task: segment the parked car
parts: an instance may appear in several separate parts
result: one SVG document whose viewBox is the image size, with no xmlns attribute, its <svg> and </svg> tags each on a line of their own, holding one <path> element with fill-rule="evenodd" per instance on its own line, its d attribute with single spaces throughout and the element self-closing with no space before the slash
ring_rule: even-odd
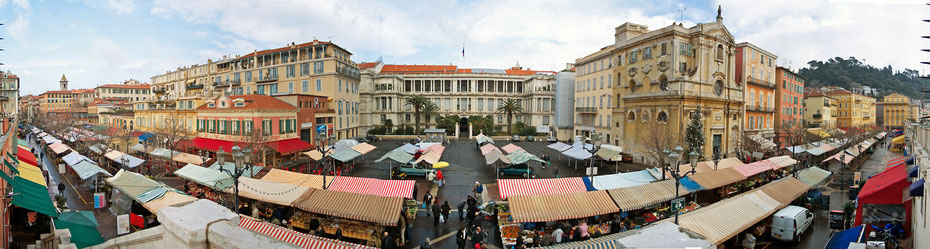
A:
<svg viewBox="0 0 930 249">
<path fill-rule="evenodd" d="M 621 153 L 621 162 L 624 163 L 632 163 L 633 161 L 633 156 L 627 153 Z"/>
<path fill-rule="evenodd" d="M 499 176 L 510 175 L 517 175 L 526 178 L 533 174 L 533 169 L 528 166 L 528 164 L 519 164 L 517 165 L 512 165 L 505 168 L 502 168 L 498 169 L 498 172 Z"/>
<path fill-rule="evenodd" d="M 520 137 L 517 135 L 513 135 L 511 139 L 512 142 L 518 142 L 520 141 Z"/>
<path fill-rule="evenodd" d="M 530 141 L 535 141 L 535 137 L 533 136 L 526 136 L 525 141 L 532 142 Z"/>
<path fill-rule="evenodd" d="M 370 142 L 374 142 L 378 141 L 378 140 L 377 136 L 373 135 L 367 135 L 365 138 Z"/>
<path fill-rule="evenodd" d="M 773 216 L 771 228 L 771 236 L 776 239 L 786 241 L 791 241 L 798 242 L 803 233 L 812 226 L 814 217 L 812 213 L 807 209 L 799 206 L 790 205 L 775 213 Z"/>
<path fill-rule="evenodd" d="M 426 168 L 425 166 L 408 164 L 404 164 L 399 167 L 401 172 L 405 173 L 407 177 L 412 176 L 425 176 L 430 172 L 434 171 L 434 169 L 430 168 Z"/>
<path fill-rule="evenodd" d="M 547 142 L 554 143 L 558 141 L 556 137 L 548 137 L 547 140 Z"/>
</svg>

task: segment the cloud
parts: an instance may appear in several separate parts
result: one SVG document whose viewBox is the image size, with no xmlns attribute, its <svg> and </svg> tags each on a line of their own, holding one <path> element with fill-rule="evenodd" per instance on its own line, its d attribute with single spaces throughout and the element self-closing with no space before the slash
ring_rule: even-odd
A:
<svg viewBox="0 0 930 249">
<path fill-rule="evenodd" d="M 724 22 L 739 41 L 748 41 L 779 56 L 780 64 L 797 68 L 806 66 L 809 60 L 823 60 L 835 57 L 854 57 L 867 60 L 865 63 L 880 67 L 890 64 L 899 69 L 906 67 L 920 69 L 918 62 L 929 58 L 918 51 L 927 45 L 919 36 L 930 35 L 930 32 L 920 32 L 929 26 L 920 20 L 927 18 L 922 10 L 929 8 L 925 3 L 916 1 L 895 1 L 891 3 L 876 1 L 847 1 L 843 2 L 829 1 L 789 0 L 791 1 L 718 1 L 723 7 Z"/>
<path fill-rule="evenodd" d="M 125 14 L 130 14 L 134 11 L 135 7 L 135 2 L 132 0 L 107 0 L 106 4 L 106 8 L 116 12 L 118 14 L 124 15 Z"/>
<path fill-rule="evenodd" d="M 8 24 L 7 30 L 11 38 L 15 40 L 21 41 L 25 41 L 27 38 L 30 23 L 30 19 L 28 17 L 26 13 L 18 13 L 15 20 L 14 20 Z"/>
</svg>

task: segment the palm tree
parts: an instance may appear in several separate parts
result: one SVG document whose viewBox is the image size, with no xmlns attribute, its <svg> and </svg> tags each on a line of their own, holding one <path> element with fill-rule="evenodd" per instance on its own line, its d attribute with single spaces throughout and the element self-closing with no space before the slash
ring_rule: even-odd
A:
<svg viewBox="0 0 930 249">
<path fill-rule="evenodd" d="M 384 126 L 387 130 L 386 131 L 387 134 L 391 134 L 392 129 L 393 127 L 393 123 L 391 119 L 386 119 L 382 121 L 382 122 Z"/>
<path fill-rule="evenodd" d="M 520 103 L 517 102 L 517 100 L 509 98 L 501 102 L 497 110 L 497 113 L 505 114 L 507 115 L 508 133 L 512 134 L 512 119 L 514 114 L 520 114 L 524 111 Z"/>
<path fill-rule="evenodd" d="M 420 120 L 420 116 L 421 110 L 426 104 L 430 102 L 428 99 L 420 95 L 418 95 L 413 97 L 406 100 L 406 104 L 414 108 L 415 124 L 415 133 L 419 135 Z"/>
<path fill-rule="evenodd" d="M 436 114 L 439 110 L 438 106 L 434 103 L 430 101 L 428 101 L 423 107 L 421 110 L 425 118 L 427 127 L 431 119 L 430 118 L 431 116 Z"/>
</svg>

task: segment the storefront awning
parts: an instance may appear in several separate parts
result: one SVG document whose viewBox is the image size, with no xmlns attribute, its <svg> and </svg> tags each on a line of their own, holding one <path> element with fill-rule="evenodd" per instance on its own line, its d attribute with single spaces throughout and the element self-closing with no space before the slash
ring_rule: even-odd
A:
<svg viewBox="0 0 930 249">
<path fill-rule="evenodd" d="M 197 148 L 214 152 L 218 151 L 221 146 L 224 151 L 231 153 L 231 149 L 235 144 L 234 142 L 230 141 L 198 137 L 191 141 L 192 145 Z"/>
<path fill-rule="evenodd" d="M 818 168 L 820 167 L 809 167 L 798 172 L 798 176 L 799 180 L 812 187 L 817 186 L 825 182 L 833 173 L 828 171 Z"/>
<path fill-rule="evenodd" d="M 731 184 L 746 179 L 746 177 L 734 168 L 727 168 L 714 171 L 707 172 L 695 174 L 689 177 L 699 184 L 705 189 L 714 189 L 723 186 Z"/>
<path fill-rule="evenodd" d="M 742 161 L 737 158 L 733 157 L 729 157 L 722 160 L 717 163 L 717 169 L 730 168 L 739 166 L 744 164 Z"/>
<path fill-rule="evenodd" d="M 557 142 L 547 146 L 547 148 L 553 149 L 559 152 L 562 152 L 571 148 L 571 145 L 566 144 L 561 142 Z"/>
<path fill-rule="evenodd" d="M 864 232 L 864 226 L 860 225 L 843 231 L 837 232 L 832 235 L 824 248 L 825 249 L 843 249 L 852 248 L 849 243 L 857 243 L 862 241 Z"/>
<path fill-rule="evenodd" d="M 619 209 L 612 200 L 607 191 L 592 191 L 588 192 L 583 192 L 548 195 L 512 196 L 508 201 L 514 222 L 542 222 L 582 218 L 618 212 Z"/>
<path fill-rule="evenodd" d="M 918 197 L 923 196 L 924 190 L 925 179 L 920 179 L 910 184 L 909 189 L 910 196 L 914 197 Z"/>
<path fill-rule="evenodd" d="M 73 166 L 77 164 L 82 161 L 88 161 L 96 163 L 92 160 L 82 155 L 77 152 L 72 152 L 60 158 L 69 166 Z"/>
<path fill-rule="evenodd" d="M 266 222 L 242 215 L 239 220 L 239 226 L 270 237 L 286 242 L 290 243 L 302 248 L 314 248 L 337 249 L 374 249 L 369 247 L 342 241 L 319 237 L 296 231 L 282 227 Z"/>
<path fill-rule="evenodd" d="M 333 150 L 327 150 L 325 155 L 321 152 L 318 150 L 309 150 L 311 151 L 302 152 L 301 154 L 306 156 L 310 158 L 311 160 L 318 161 L 322 159 L 326 156 L 333 154 Z"/>
<path fill-rule="evenodd" d="M 371 178 L 351 177 L 339 176 L 334 179 L 327 189 L 329 190 L 373 195 L 387 197 L 399 197 L 409 199 L 413 198 L 412 194 L 415 186 L 415 181 L 411 180 L 383 180 Z"/>
<path fill-rule="evenodd" d="M 324 177 L 320 175 L 316 175 L 306 174 L 278 169 L 272 169 L 261 178 L 261 179 L 265 181 L 275 182 L 301 186 L 317 189 L 322 189 L 324 181 Z M 325 182 L 328 187 L 335 177 L 325 177 Z"/>
<path fill-rule="evenodd" d="M 288 139 L 264 143 L 269 147 L 273 149 L 282 155 L 286 155 L 291 154 L 297 152 L 309 150 L 314 149 L 314 146 L 309 143 L 296 138 Z"/>
<path fill-rule="evenodd" d="M 218 170 L 206 168 L 193 164 L 187 164 L 187 165 L 175 171 L 175 175 L 185 179 L 216 190 L 224 190 L 234 185 L 232 176 L 224 172 Z"/>
<path fill-rule="evenodd" d="M 504 151 L 504 152 L 509 154 L 515 152 L 519 150 L 523 150 L 524 149 L 512 143 L 510 143 L 500 148 Z"/>
<path fill-rule="evenodd" d="M 717 245 L 721 244 L 772 214 L 777 210 L 777 202 L 763 193 L 756 192 L 752 192 L 720 201 L 709 206 L 703 207 L 697 211 L 685 213 L 679 217 L 679 225 L 682 227 L 704 236 L 706 240 Z"/>
<path fill-rule="evenodd" d="M 631 211 L 658 204 L 675 198 L 676 189 L 676 184 L 674 180 L 664 180 L 647 184 L 623 188 L 610 189 L 607 191 L 621 211 Z M 686 188 L 682 187 L 678 189 L 679 196 L 682 196 L 692 192 Z"/>
<path fill-rule="evenodd" d="M 51 200 L 48 190 L 45 186 L 23 178 L 21 177 L 17 177 L 10 183 L 13 189 L 12 204 L 23 208 L 54 217 L 58 217 L 58 212 Z"/>
<path fill-rule="evenodd" d="M 27 149 L 21 148 L 23 147 L 18 147 L 17 156 L 18 160 L 29 163 L 29 164 L 34 165 L 38 165 L 37 160 L 34 154 L 33 154 Z"/>
<path fill-rule="evenodd" d="M 482 155 L 486 155 L 492 151 L 496 151 L 500 152 L 500 151 L 495 145 L 491 144 L 487 144 L 479 148 L 480 152 L 481 150 Z"/>
<path fill-rule="evenodd" d="M 773 199 L 779 202 L 779 209 L 784 207 L 791 203 L 796 199 L 805 194 L 812 187 L 793 177 L 787 177 L 769 183 L 758 188 L 753 191 L 761 191 Z"/>
<path fill-rule="evenodd" d="M 390 159 L 396 162 L 404 164 L 408 163 L 413 160 L 413 155 L 410 154 L 398 148 L 391 151 L 387 153 L 383 156 L 375 161 L 376 162 L 380 162 L 387 159 Z"/>
<path fill-rule="evenodd" d="M 376 147 L 367 143 L 361 143 L 357 145 L 356 145 L 350 148 L 358 152 L 363 155 L 368 153 L 376 149 Z"/>
<path fill-rule="evenodd" d="M 906 165 L 898 165 L 890 168 L 868 179 L 858 194 L 860 205 L 863 203 L 876 204 L 902 204 L 902 192 L 907 185 L 907 175 L 905 169 Z"/>
<path fill-rule="evenodd" d="M 199 156 L 187 153 L 181 152 L 177 152 L 172 159 L 172 160 L 178 162 L 187 164 L 202 165 L 203 165 L 204 161 L 204 159 Z"/>
<path fill-rule="evenodd" d="M 531 179 L 499 179 L 497 180 L 502 199 L 507 199 L 512 196 L 525 196 L 548 195 L 572 193 L 583 192 L 588 191 L 581 177 L 570 177 L 568 178 Z"/>
<path fill-rule="evenodd" d="M 155 215 L 162 208 L 170 206 L 178 206 L 185 205 L 192 202 L 198 200 L 197 198 L 181 193 L 174 191 L 166 191 L 162 197 L 152 200 L 141 205 L 149 211 Z"/>
<path fill-rule="evenodd" d="M 399 221 L 404 199 L 399 197 L 384 197 L 372 195 L 328 190 L 311 190 L 302 194 L 297 200 L 293 201 L 293 206 L 308 212 L 338 217 L 347 219 L 371 222 L 384 226 L 395 226 Z"/>
<path fill-rule="evenodd" d="M 239 177 L 239 195 L 243 197 L 284 206 L 288 206 L 302 195 L 310 190 L 310 188 L 306 187 L 288 184 L 266 181 L 245 177 Z M 224 192 L 231 193 L 235 193 L 234 188 L 227 188 Z"/>
<path fill-rule="evenodd" d="M 903 157 L 899 157 L 894 159 L 888 160 L 887 164 L 886 162 L 886 167 L 891 167 L 896 166 L 901 164 L 905 164 L 911 157 L 909 156 L 905 156 Z"/>
<path fill-rule="evenodd" d="M 18 166 L 19 174 L 18 179 L 25 179 L 42 186 L 47 188 L 46 181 L 44 175 L 42 171 L 39 167 L 23 162 L 19 162 Z"/>
<path fill-rule="evenodd" d="M 900 135 L 902 136 L 894 137 L 896 138 L 892 139 L 892 142 L 890 143 L 895 144 L 903 144 L 905 142 L 905 138 L 904 135 Z"/>
<path fill-rule="evenodd" d="M 113 177 L 107 178 L 107 182 L 112 186 L 138 203 L 144 203 L 150 201 L 151 199 L 144 201 L 139 197 L 153 189 L 167 187 L 162 183 L 161 183 L 139 174 L 121 169 Z"/>
<path fill-rule="evenodd" d="M 594 176 L 591 181 L 594 188 L 598 190 L 604 190 L 620 188 L 630 187 L 648 184 L 657 180 L 646 170 L 607 175 Z"/>
<path fill-rule="evenodd" d="M 71 236 L 70 242 L 75 244 L 79 248 L 86 248 L 104 243 L 105 241 L 97 229 L 99 225 L 96 221 L 93 211 L 74 211 L 62 213 L 57 219 L 54 219 L 55 229 L 68 229 Z"/>
</svg>

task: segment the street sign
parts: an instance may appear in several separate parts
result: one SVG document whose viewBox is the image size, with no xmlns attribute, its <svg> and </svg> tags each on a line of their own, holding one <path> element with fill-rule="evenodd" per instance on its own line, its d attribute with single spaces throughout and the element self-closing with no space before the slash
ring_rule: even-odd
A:
<svg viewBox="0 0 930 249">
<path fill-rule="evenodd" d="M 323 125 L 318 125 L 316 128 L 317 135 L 318 134 L 325 134 L 327 130 L 327 126 L 325 124 Z"/>
<path fill-rule="evenodd" d="M 685 199 L 684 197 L 680 197 L 676 199 L 673 199 L 671 202 L 671 209 L 676 212 L 684 208 Z"/>
<path fill-rule="evenodd" d="M 94 207 L 97 208 L 106 208 L 105 193 L 95 193 L 94 196 Z"/>
<path fill-rule="evenodd" d="M 586 174 L 589 175 L 597 175 L 598 169 L 597 171 L 597 167 L 586 167 Z"/>
</svg>

